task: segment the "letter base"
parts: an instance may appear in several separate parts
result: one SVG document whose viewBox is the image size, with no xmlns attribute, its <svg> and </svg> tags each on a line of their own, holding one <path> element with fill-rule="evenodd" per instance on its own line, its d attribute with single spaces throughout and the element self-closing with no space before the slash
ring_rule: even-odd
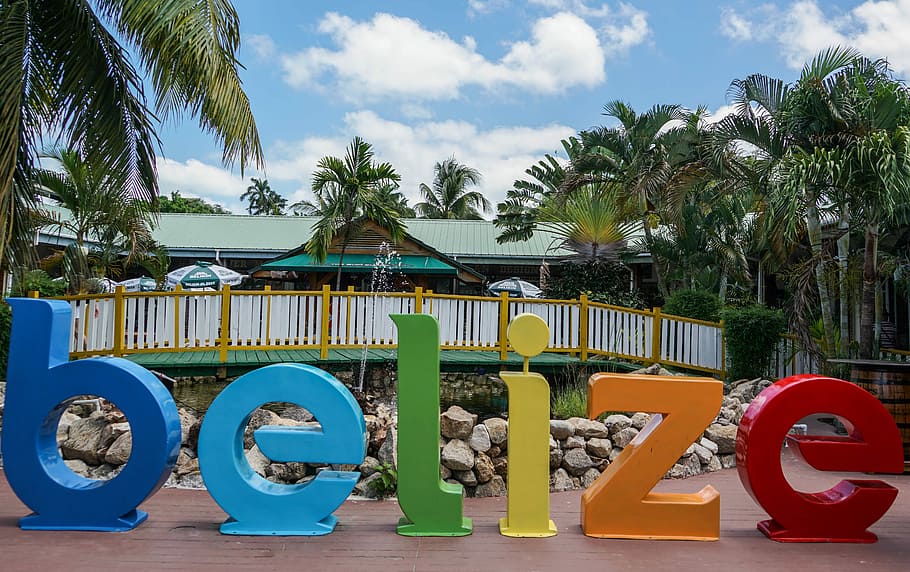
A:
<svg viewBox="0 0 910 572">
<path fill-rule="evenodd" d="M 398 535 L 419 537 L 424 536 L 455 537 L 471 535 L 473 527 L 471 518 L 463 517 L 462 522 L 460 527 L 447 527 L 441 523 L 430 523 L 430 525 L 416 524 L 411 522 L 406 518 L 402 517 L 399 521 L 396 531 Z"/>
<path fill-rule="evenodd" d="M 106 520 L 99 520 L 95 522 L 87 522 L 86 515 L 79 515 L 72 523 L 58 515 L 49 516 L 35 513 L 19 519 L 19 525 L 22 530 L 84 531 L 109 532 L 121 532 L 130 531 L 146 520 L 148 515 L 145 511 L 133 510 L 117 518 Z M 77 521 L 81 524 L 73 524 Z"/>
<path fill-rule="evenodd" d="M 520 538 L 524 537 L 531 538 L 540 538 L 557 536 L 557 528 L 553 520 L 548 520 L 548 526 L 546 530 L 540 528 L 536 529 L 515 527 L 509 527 L 508 518 L 505 517 L 500 519 L 499 524 L 500 534 L 504 536 Z"/>
<path fill-rule="evenodd" d="M 288 527 L 283 527 L 278 523 L 271 521 L 260 524 L 252 522 L 241 522 L 229 517 L 220 527 L 220 533 L 227 535 L 258 536 L 320 536 L 332 533 L 337 525 L 338 519 L 335 515 L 330 515 L 317 522 L 303 522 L 299 520 L 287 523 Z"/>
<path fill-rule="evenodd" d="M 828 535 L 824 537 L 802 534 L 798 531 L 786 529 L 781 524 L 774 520 L 766 520 L 758 523 L 757 528 L 766 536 L 774 541 L 786 543 L 854 543 L 869 544 L 877 542 L 877 536 L 867 530 L 857 531 L 841 536 Z"/>
</svg>

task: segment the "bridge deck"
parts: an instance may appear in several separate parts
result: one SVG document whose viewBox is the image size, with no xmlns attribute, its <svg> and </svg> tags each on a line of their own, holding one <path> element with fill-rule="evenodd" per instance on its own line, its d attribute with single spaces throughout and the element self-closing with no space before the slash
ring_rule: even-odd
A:
<svg viewBox="0 0 910 572">
<path fill-rule="evenodd" d="M 364 356 L 363 349 L 342 349 L 330 350 L 327 360 L 320 359 L 319 350 L 274 349 L 270 350 L 233 350 L 229 352 L 227 362 L 222 363 L 217 350 L 207 351 L 144 353 L 130 355 L 125 358 L 146 367 L 173 376 L 198 375 L 214 375 L 219 368 L 225 368 L 225 374 L 229 376 L 239 375 L 262 366 L 278 363 L 304 363 L 318 366 L 328 370 L 337 370 L 360 363 Z M 495 372 L 501 369 L 519 369 L 523 365 L 520 355 L 509 352 L 507 360 L 501 361 L 499 351 L 472 351 L 442 350 L 440 356 L 440 366 L 443 371 Z M 531 370 L 547 373 L 566 366 L 582 364 L 578 357 L 563 353 L 544 353 L 531 359 Z M 372 365 L 397 362 L 397 349 L 369 349 L 366 353 L 366 362 Z M 583 364 L 589 368 L 626 371 L 639 367 L 614 362 L 590 360 Z"/>
<path fill-rule="evenodd" d="M 506 498 L 465 500 L 465 515 L 474 518 L 474 534 L 460 538 L 407 538 L 394 534 L 400 511 L 396 501 L 347 501 L 337 512 L 341 522 L 333 535 L 307 538 L 221 536 L 216 529 L 226 516 L 206 492 L 168 489 L 159 492 L 141 506 L 151 514 L 147 522 L 129 533 L 53 532 L 20 531 L 15 524 L 27 511 L 13 495 L 4 478 L 0 477 L 0 544 L 3 548 L 3 571 L 40 571 L 61 568 L 74 572 L 104 570 L 293 570 L 305 567 L 316 570 L 360 570 L 403 571 L 470 570 L 502 572 L 516 570 L 644 570 L 755 571 L 786 570 L 817 571 L 841 570 L 888 571 L 905 570 L 910 559 L 910 476 L 882 476 L 884 480 L 901 491 L 892 509 L 871 530 L 880 536 L 878 544 L 779 544 L 768 540 L 756 530 L 756 522 L 767 517 L 742 488 L 735 470 L 727 470 L 679 481 L 662 481 L 657 490 L 672 492 L 693 492 L 710 483 L 722 494 L 721 539 L 715 543 L 592 539 L 583 535 L 579 525 L 580 491 L 551 494 L 551 512 L 560 534 L 548 539 L 515 539 L 498 535 L 498 519 L 505 516 Z M 803 490 L 819 490 L 837 482 L 833 475 L 818 473 L 795 461 L 786 462 L 788 479 Z"/>
</svg>

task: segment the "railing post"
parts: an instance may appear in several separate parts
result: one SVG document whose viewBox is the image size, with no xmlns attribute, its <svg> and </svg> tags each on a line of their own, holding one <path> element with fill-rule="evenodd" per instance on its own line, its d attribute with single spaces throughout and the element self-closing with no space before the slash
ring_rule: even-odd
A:
<svg viewBox="0 0 910 572">
<path fill-rule="evenodd" d="M 652 348 L 652 354 L 651 358 L 653 363 L 660 363 L 660 350 L 662 330 L 661 323 L 661 307 L 654 307 L 653 312 Z"/>
<path fill-rule="evenodd" d="M 221 291 L 221 332 L 219 343 L 219 357 L 221 363 L 226 363 L 228 354 L 228 345 L 230 338 L 230 318 L 231 296 L 231 289 L 230 285 L 224 285 Z"/>
<path fill-rule="evenodd" d="M 415 287 L 415 301 L 414 314 L 421 314 L 423 309 L 423 287 Z"/>
<path fill-rule="evenodd" d="M 178 294 L 173 297 L 174 301 L 174 348 L 179 348 L 181 345 L 180 341 L 181 339 L 180 301 L 179 294 L 183 291 L 181 284 L 178 283 L 175 287 L 175 293 Z"/>
<path fill-rule="evenodd" d="M 344 343 L 352 343 L 356 338 L 352 336 L 351 327 L 351 308 L 353 297 L 351 294 L 355 291 L 355 287 L 352 285 L 347 287 L 347 294 L 345 297 L 345 304 L 346 310 L 345 315 L 344 338 Z M 362 339 L 358 339 L 358 343 L 369 343 L 366 339 L 366 325 L 363 323 Z M 375 294 L 372 301 L 375 307 L 378 298 Z"/>
<path fill-rule="evenodd" d="M 587 361 L 588 355 L 588 298 L 586 294 L 582 293 L 579 297 L 580 305 L 579 328 L 580 360 L 583 362 Z"/>
<path fill-rule="evenodd" d="M 266 300 L 266 320 L 265 337 L 265 341 L 263 345 L 270 346 L 270 329 L 271 307 L 271 285 L 265 285 L 264 289 Z"/>
<path fill-rule="evenodd" d="M 500 355 L 500 360 L 504 362 L 507 358 L 508 343 L 507 336 L 507 332 L 509 320 L 509 294 L 506 292 L 500 292 L 500 312 L 499 333 Z"/>
<path fill-rule="evenodd" d="M 121 285 L 115 286 L 114 299 L 114 328 L 113 355 L 120 358 L 124 353 L 125 320 L 124 301 L 123 294 L 125 288 Z"/>
<path fill-rule="evenodd" d="M 29 298 L 33 298 L 37 299 L 40 295 L 39 291 L 35 290 L 33 290 L 28 292 L 27 297 Z"/>
<path fill-rule="evenodd" d="M 324 285 L 322 292 L 322 304 L 320 348 L 320 359 L 324 360 L 328 358 L 329 344 L 329 326 L 331 307 L 330 285 Z"/>
</svg>

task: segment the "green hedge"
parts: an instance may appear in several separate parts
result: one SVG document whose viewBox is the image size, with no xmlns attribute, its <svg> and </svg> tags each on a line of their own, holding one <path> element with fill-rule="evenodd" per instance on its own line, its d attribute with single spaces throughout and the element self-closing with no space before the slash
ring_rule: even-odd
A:
<svg viewBox="0 0 910 572">
<path fill-rule="evenodd" d="M 732 308 L 725 310 L 722 314 L 724 325 L 726 345 L 726 353 L 729 365 L 727 372 L 727 380 L 751 379 L 768 375 L 775 350 L 780 342 L 780 336 L 786 331 L 787 319 L 780 310 L 773 310 L 762 306 L 752 305 L 741 308 Z"/>
<path fill-rule="evenodd" d="M 708 291 L 688 289 L 674 291 L 668 298 L 661 311 L 668 314 L 706 321 L 716 322 L 720 320 L 722 304 L 718 296 Z"/>
</svg>

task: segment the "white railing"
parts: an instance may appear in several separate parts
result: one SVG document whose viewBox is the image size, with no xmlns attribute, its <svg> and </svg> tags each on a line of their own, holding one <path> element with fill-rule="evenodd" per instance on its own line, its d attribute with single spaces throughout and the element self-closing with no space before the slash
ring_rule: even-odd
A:
<svg viewBox="0 0 910 572">
<path fill-rule="evenodd" d="M 723 325 L 660 314 L 660 310 L 644 311 L 589 302 L 583 295 L 579 300 L 546 300 L 444 295 L 426 292 L 396 293 L 333 292 L 327 287 L 317 292 L 252 291 L 186 292 L 124 293 L 67 297 L 73 311 L 70 351 L 75 358 L 96 355 L 122 355 L 141 352 L 218 350 L 224 362 L 230 350 L 318 349 L 324 359 L 330 349 L 361 347 L 396 347 L 397 331 L 390 314 L 430 313 L 439 321 L 440 344 L 443 349 L 499 351 L 503 360 L 509 348 L 505 333 L 510 319 L 521 313 L 536 313 L 550 326 L 549 351 L 576 353 L 585 361 L 589 355 L 615 356 L 643 362 L 659 362 L 717 374 L 724 372 Z"/>
</svg>

